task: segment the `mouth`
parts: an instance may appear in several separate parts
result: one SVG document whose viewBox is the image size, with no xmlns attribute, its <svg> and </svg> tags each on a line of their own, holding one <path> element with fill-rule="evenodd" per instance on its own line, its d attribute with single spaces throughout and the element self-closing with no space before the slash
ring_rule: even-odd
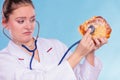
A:
<svg viewBox="0 0 120 80">
<path fill-rule="evenodd" d="M 31 35 L 33 33 L 31 32 L 24 32 L 23 34 L 27 35 Z"/>
</svg>

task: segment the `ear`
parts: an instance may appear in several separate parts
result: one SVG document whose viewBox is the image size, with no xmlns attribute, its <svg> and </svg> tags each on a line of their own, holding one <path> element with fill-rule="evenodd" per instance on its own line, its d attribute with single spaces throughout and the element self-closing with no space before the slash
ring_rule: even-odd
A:
<svg viewBox="0 0 120 80">
<path fill-rule="evenodd" d="M 2 22 L 3 28 L 4 26 L 7 30 L 8 29 L 7 22 L 8 21 L 4 18 L 2 18 Z"/>
</svg>

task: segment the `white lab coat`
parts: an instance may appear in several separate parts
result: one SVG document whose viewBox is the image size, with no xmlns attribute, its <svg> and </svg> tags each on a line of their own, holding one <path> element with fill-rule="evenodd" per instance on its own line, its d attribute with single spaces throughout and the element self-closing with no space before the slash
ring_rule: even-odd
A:
<svg viewBox="0 0 120 80">
<path fill-rule="evenodd" d="M 71 67 L 66 59 L 58 66 L 58 64 L 61 58 L 67 49 L 65 45 L 59 41 L 57 40 L 49 39 L 39 38 L 37 42 L 37 46 L 40 58 L 40 62 L 36 61 L 38 60 L 33 59 L 32 66 L 33 70 L 30 70 L 29 68 L 29 64 L 31 57 L 30 55 L 25 52 L 18 46 L 11 41 L 9 43 L 7 47 L 1 51 L 0 52 L 0 80 L 97 80 L 99 74 L 101 69 L 101 62 L 95 56 L 95 67 L 91 66 L 87 61 L 86 59 L 83 63 L 84 64 L 78 64 L 74 70 Z M 70 55 L 68 54 L 66 58 Z"/>
</svg>

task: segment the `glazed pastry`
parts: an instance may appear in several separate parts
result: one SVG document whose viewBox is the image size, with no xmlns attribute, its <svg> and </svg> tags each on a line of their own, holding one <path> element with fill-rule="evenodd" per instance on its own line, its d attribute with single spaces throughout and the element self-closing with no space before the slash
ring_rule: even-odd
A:
<svg viewBox="0 0 120 80">
<path fill-rule="evenodd" d="M 91 31 L 91 33 L 92 37 L 96 38 L 103 37 L 109 38 L 112 30 L 108 23 L 107 22 L 103 17 L 99 16 L 95 16 L 85 22 L 81 25 L 79 27 L 79 31 L 83 36 L 85 34 L 89 27 L 90 28 L 91 28 L 92 33 Z"/>
</svg>

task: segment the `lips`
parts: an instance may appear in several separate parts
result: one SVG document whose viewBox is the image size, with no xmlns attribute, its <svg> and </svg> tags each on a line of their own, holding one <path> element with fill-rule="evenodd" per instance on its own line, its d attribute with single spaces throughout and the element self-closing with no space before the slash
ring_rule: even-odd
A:
<svg viewBox="0 0 120 80">
<path fill-rule="evenodd" d="M 31 35 L 33 33 L 31 32 L 24 32 L 23 34 L 27 35 Z"/>
</svg>

